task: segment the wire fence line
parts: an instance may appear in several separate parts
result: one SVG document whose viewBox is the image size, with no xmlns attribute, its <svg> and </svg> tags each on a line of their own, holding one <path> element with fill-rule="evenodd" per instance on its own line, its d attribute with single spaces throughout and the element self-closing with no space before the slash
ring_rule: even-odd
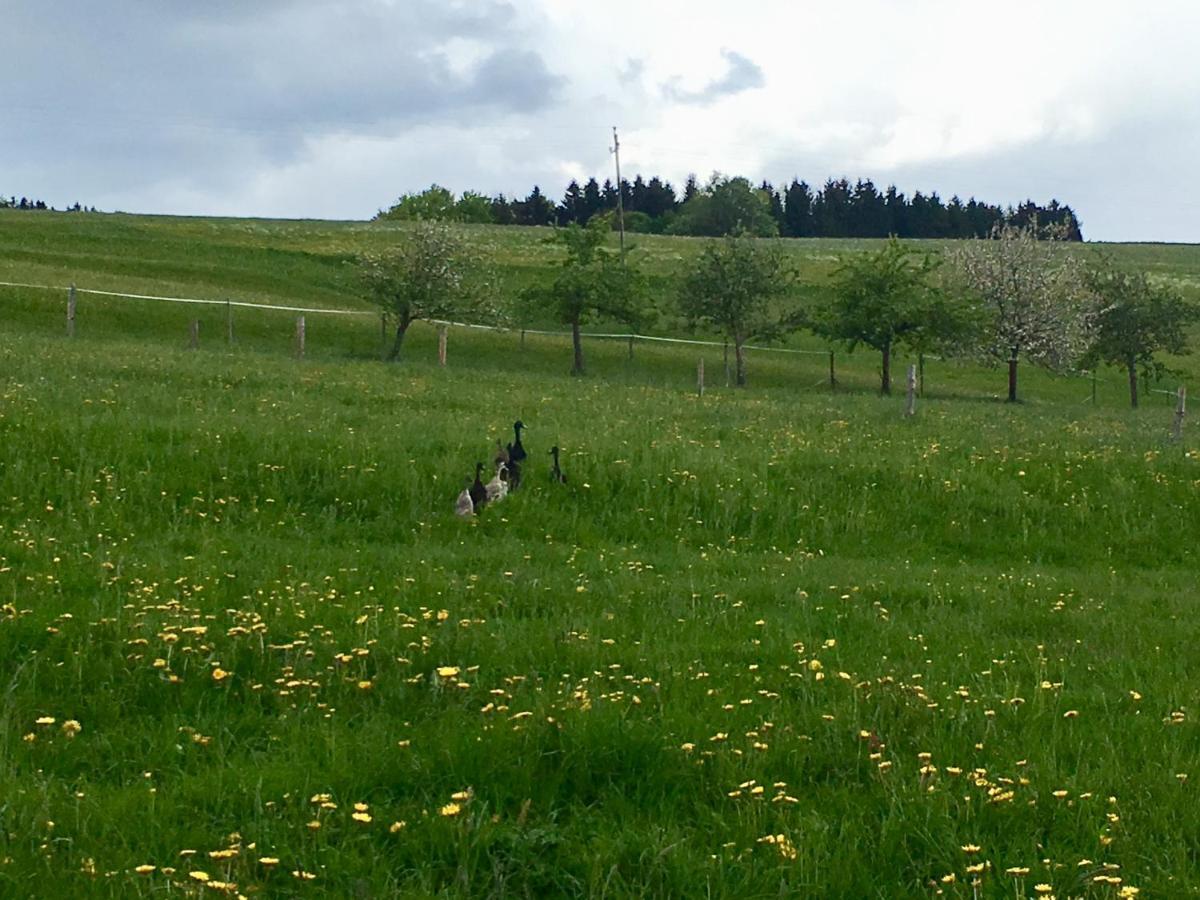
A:
<svg viewBox="0 0 1200 900">
<path fill-rule="evenodd" d="M 66 292 L 74 289 L 77 293 L 121 298 L 190 304 L 245 308 L 312 314 L 324 314 L 350 316 L 379 316 L 380 312 L 373 310 L 306 307 L 256 303 L 245 301 L 163 296 L 62 286 L 0 281 L 0 286 L 59 292 Z M 700 346 L 725 347 L 725 342 L 674 338 L 633 333 L 607 333 L 581 332 L 581 337 L 593 339 L 608 339 L 629 340 Z M 571 336 L 573 332 L 471 323 L 439 319 L 429 319 L 430 324 L 500 332 L 520 332 L 526 334 L 544 336 Z M 759 351 L 826 356 L 832 351 L 744 345 L 743 349 Z"/>
<path fill-rule="evenodd" d="M 0 287 L 20 288 L 53 292 L 69 292 L 108 297 L 185 304 L 243 308 L 317 315 L 377 317 L 383 314 L 376 310 L 311 307 L 259 303 L 237 300 L 164 296 L 66 286 L 0 281 Z M 611 333 L 581 332 L 581 338 L 638 341 L 721 348 L 728 350 L 729 344 L 725 341 L 674 338 L 633 333 Z M 573 332 L 463 322 L 439 319 L 426 320 L 433 325 L 537 336 L 570 337 Z M 832 358 L 836 351 L 744 345 L 744 350 L 818 356 Z M 1096 379 L 1096 373 L 1090 370 L 1080 370 L 1073 373 L 1074 377 L 1101 380 L 1110 386 L 1115 383 L 1111 378 Z M 1147 387 L 1143 392 L 1163 395 L 1176 398 L 1178 391 Z M 927 354 L 922 357 L 929 361 L 941 361 L 943 357 Z M 1095 390 L 1081 402 L 1096 402 Z M 822 378 L 816 384 L 826 383 L 828 379 Z"/>
<path fill-rule="evenodd" d="M 268 304 L 261 304 L 244 301 L 173 297 L 129 293 L 74 287 L 76 293 L 133 299 L 159 301 L 189 304 L 226 306 L 317 314 L 324 313 L 339 315 L 374 315 L 373 311 L 304 307 Z M 0 286 L 34 289 L 59 292 L 71 290 L 74 286 L 61 287 L 57 286 L 0 281 Z"/>
</svg>

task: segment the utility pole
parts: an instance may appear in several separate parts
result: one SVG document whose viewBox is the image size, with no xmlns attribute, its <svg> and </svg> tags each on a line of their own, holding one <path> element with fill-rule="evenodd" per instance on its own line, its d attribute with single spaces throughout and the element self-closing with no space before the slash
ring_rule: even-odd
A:
<svg viewBox="0 0 1200 900">
<path fill-rule="evenodd" d="M 616 171 L 617 205 L 621 262 L 625 261 L 625 237 L 623 213 L 622 185 L 619 158 L 619 141 L 616 126 L 613 126 L 613 133 L 614 143 L 611 151 L 614 155 Z"/>
</svg>

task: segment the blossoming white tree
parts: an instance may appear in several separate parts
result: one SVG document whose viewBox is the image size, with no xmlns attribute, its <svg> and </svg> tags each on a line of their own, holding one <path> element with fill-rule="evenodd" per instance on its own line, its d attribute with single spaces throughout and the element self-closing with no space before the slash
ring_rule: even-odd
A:
<svg viewBox="0 0 1200 900">
<path fill-rule="evenodd" d="M 990 356 L 1009 360 L 1009 402 L 1017 401 L 1017 365 L 1020 357 L 1055 370 L 1064 370 L 1077 363 L 1090 347 L 1100 307 L 1087 287 L 1082 266 L 1064 240 L 1039 239 L 1036 223 L 1025 229 L 1007 225 L 995 229 L 992 239 L 965 242 L 946 257 L 957 278 L 990 319 L 980 349 Z"/>
</svg>

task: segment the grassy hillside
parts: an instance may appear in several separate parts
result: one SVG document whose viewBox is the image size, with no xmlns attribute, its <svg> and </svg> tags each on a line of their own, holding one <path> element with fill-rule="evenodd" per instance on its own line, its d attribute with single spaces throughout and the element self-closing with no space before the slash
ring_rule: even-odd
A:
<svg viewBox="0 0 1200 900">
<path fill-rule="evenodd" d="M 85 287 L 122 292 L 285 305 L 371 310 L 362 298 L 351 263 L 356 252 L 398 241 L 406 226 L 401 223 L 248 220 L 114 215 L 36 214 L 0 210 L 0 281 Z M 81 336 L 110 338 L 121 335 L 177 345 L 187 340 L 188 322 L 199 318 L 204 343 L 226 340 L 226 309 L 81 295 L 77 326 Z M 550 229 L 464 225 L 464 231 L 498 274 L 503 296 L 509 297 L 536 279 L 546 277 L 560 253 L 545 241 Z M 673 306 L 680 271 L 705 243 L 701 239 L 635 235 L 635 255 L 651 277 L 652 301 L 661 313 L 651 332 L 674 337 L 698 337 L 684 331 Z M 593 368 L 606 377 L 658 380 L 665 377 L 680 385 L 694 380 L 695 358 L 706 353 L 710 381 L 723 381 L 723 361 L 709 351 L 661 352 L 641 344 L 631 366 L 623 349 L 592 345 Z M 1200 298 L 1200 247 L 1188 245 L 1080 245 L 1078 254 L 1108 253 L 1121 262 L 1144 269 Z M 309 352 L 329 358 L 376 358 L 381 345 L 377 319 L 308 316 Z M 815 386 L 828 377 L 827 344 L 801 333 L 788 339 L 786 347 L 811 351 L 811 355 L 758 355 L 750 375 L 766 385 Z M 63 293 L 0 287 L 0 301 L 9 325 L 48 335 L 63 332 Z M 820 284 L 845 254 L 877 246 L 873 240 L 782 240 L 806 283 Z M 290 314 L 234 310 L 236 338 L 243 348 L 286 352 L 292 344 L 293 324 Z M 956 365 L 930 376 L 933 390 L 952 388 L 990 398 L 1003 390 L 1003 373 Z M 1090 386 L 1022 370 L 1022 388 L 1026 397 L 1077 401 L 1090 396 Z M 869 351 L 850 356 L 838 350 L 838 380 L 849 389 L 872 388 L 878 361 Z M 1100 373 L 1100 402 L 1122 403 L 1125 393 L 1122 373 Z M 1188 379 L 1198 371 L 1194 357 L 1168 361 Z M 488 358 L 505 367 L 531 365 L 521 353 Z M 427 336 L 417 335 L 412 353 L 432 353 Z M 569 362 L 548 361 L 546 372 L 557 372 Z M 517 349 L 516 342 L 496 339 L 495 347 Z M 530 324 L 552 329 L 562 326 L 547 320 Z M 1157 387 L 1174 389 L 1178 376 Z M 927 242 L 935 250 L 947 242 Z"/>
<path fill-rule="evenodd" d="M 62 338 L 62 296 L 0 288 L 0 657 L 6 661 L 0 721 L 0 895 L 118 897 L 239 892 L 247 896 L 1034 896 L 1041 884 L 1058 896 L 1187 896 L 1200 892 L 1196 640 L 1200 449 L 1193 424 L 1172 444 L 1166 400 L 1127 411 L 1119 378 L 1091 406 L 1087 382 L 1028 373 L 1028 404 L 999 404 L 1000 373 L 937 362 L 915 419 L 872 393 L 873 358 L 846 359 L 840 392 L 817 386 L 828 362 L 822 356 L 755 355 L 749 390 L 693 393 L 696 348 L 590 343 L 593 377 L 572 380 L 562 340 L 455 331 L 447 369 L 434 365 L 432 332 L 417 332 L 408 362 L 381 365 L 374 321 L 310 317 L 310 358 L 289 358 L 290 315 L 239 310 L 237 345 L 223 344 L 224 310 L 206 311 L 201 351 L 184 350 L 192 307 L 83 297 L 77 338 Z M 388 239 L 364 224 L 0 216 L 0 279 L 335 306 L 352 304 L 339 263 L 359 239 Z M 463 479 L 518 416 L 528 424 L 526 486 L 468 523 L 451 514 Z M 521 232 L 484 231 L 485 239 L 528 266 L 546 249 Z M 1162 252 L 1169 277 L 1188 279 L 1190 249 L 1123 248 L 1148 260 Z M 548 481 L 548 448 L 564 447 L 568 485 Z M 691 241 L 646 241 L 647 252 L 686 255 Z M 795 252 L 833 256 L 815 242 Z"/>
<path fill-rule="evenodd" d="M 408 227 L 403 223 L 190 218 L 122 215 L 33 214 L 0 209 L 0 260 L 5 276 L 16 274 L 50 280 L 74 279 L 81 284 L 110 289 L 153 285 L 186 287 L 221 299 L 232 291 L 244 299 L 279 298 L 279 292 L 314 303 L 342 304 L 354 293 L 352 283 L 343 278 L 343 263 L 361 249 L 385 245 Z M 528 279 L 559 252 L 539 240 L 551 232 L 548 228 L 462 226 L 514 286 Z M 1081 254 L 1103 249 L 1119 260 L 1152 271 L 1193 291 L 1200 291 L 1200 248 L 1193 245 L 1080 244 Z M 680 262 L 693 257 L 703 239 L 634 234 L 629 240 L 645 266 L 654 274 L 668 280 Z M 872 240 L 790 239 L 781 241 L 806 275 L 817 276 L 842 254 L 878 244 Z M 950 242 L 917 242 L 942 247 Z"/>
</svg>

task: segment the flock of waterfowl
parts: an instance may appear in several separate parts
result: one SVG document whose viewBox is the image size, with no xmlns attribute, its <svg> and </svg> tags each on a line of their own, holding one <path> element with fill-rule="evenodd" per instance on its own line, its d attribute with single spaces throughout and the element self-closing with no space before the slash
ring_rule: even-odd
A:
<svg viewBox="0 0 1200 900">
<path fill-rule="evenodd" d="M 457 515 L 464 518 L 476 515 L 487 505 L 503 500 L 510 491 L 518 489 L 521 483 L 521 473 L 522 465 L 528 456 L 521 439 L 521 432 L 526 426 L 519 420 L 514 423 L 514 440 L 503 447 L 497 438 L 494 460 L 495 472 L 490 481 L 484 483 L 481 477 L 485 467 L 483 462 L 476 462 L 474 481 L 467 479 L 465 487 L 457 497 L 455 511 Z M 549 474 L 555 483 L 566 483 L 566 477 L 560 467 L 558 446 L 553 446 L 548 453 L 554 458 Z"/>
</svg>

